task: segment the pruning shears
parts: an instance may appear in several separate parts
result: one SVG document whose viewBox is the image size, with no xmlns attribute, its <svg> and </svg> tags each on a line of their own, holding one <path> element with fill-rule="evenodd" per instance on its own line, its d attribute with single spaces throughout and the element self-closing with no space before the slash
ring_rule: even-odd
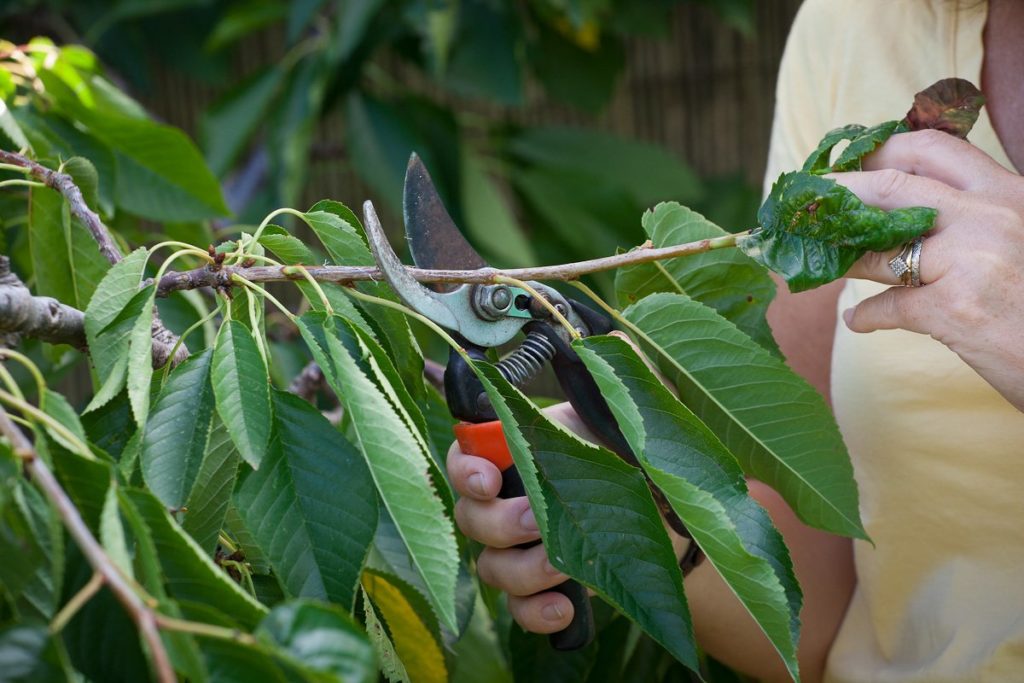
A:
<svg viewBox="0 0 1024 683">
<path fill-rule="evenodd" d="M 427 288 L 408 273 L 389 244 L 370 201 L 364 205 L 364 221 L 370 247 L 385 280 L 407 306 L 448 330 L 473 360 L 487 360 L 486 350 L 506 344 L 522 332 L 526 336 L 518 347 L 496 364 L 498 371 L 513 385 L 522 387 L 550 361 L 560 386 L 585 425 L 607 446 L 633 465 L 638 464 L 594 380 L 572 347 L 570 333 L 527 289 L 504 284 L 462 284 L 452 287 Z M 478 270 L 488 266 L 460 232 L 444 207 L 428 171 L 415 153 L 409 161 L 405 177 L 403 209 L 407 240 L 416 267 L 431 269 Z M 452 349 L 444 376 L 445 395 L 451 414 L 461 421 L 454 430 L 463 451 L 491 460 L 502 472 L 501 499 L 526 495 L 503 435 L 501 426 L 479 379 L 462 356 Z M 571 599 L 575 614 L 569 627 L 550 636 L 551 645 L 557 650 L 573 650 L 586 646 L 594 636 L 593 615 L 586 588 L 571 579 L 553 589 Z M 613 327 L 607 317 L 543 284 L 533 281 L 526 283 L 564 317 L 580 336 L 607 334 Z M 651 488 L 670 525 L 683 536 L 690 536 L 657 489 Z M 682 562 L 692 565 L 697 557 L 695 553 Z"/>
</svg>

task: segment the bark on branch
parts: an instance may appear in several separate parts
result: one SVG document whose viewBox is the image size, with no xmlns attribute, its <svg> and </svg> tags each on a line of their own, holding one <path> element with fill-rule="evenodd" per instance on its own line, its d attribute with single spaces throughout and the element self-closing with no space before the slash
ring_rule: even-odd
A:
<svg viewBox="0 0 1024 683">
<path fill-rule="evenodd" d="M 493 284 L 500 275 L 521 280 L 547 280 L 570 281 L 587 274 L 710 251 L 734 246 L 743 233 L 700 240 L 684 244 L 655 248 L 645 245 L 631 251 L 611 256 L 571 263 L 547 266 L 501 270 L 490 268 L 475 270 L 447 270 L 406 267 L 407 272 L 420 282 Z M 289 266 L 258 266 L 254 267 L 209 265 L 187 271 L 167 273 L 158 283 L 157 296 L 164 297 L 175 291 L 204 287 L 227 288 L 232 286 L 231 276 L 237 274 L 252 282 L 270 282 L 305 279 L 301 272 L 285 271 Z M 305 269 L 316 281 L 348 284 L 359 281 L 382 281 L 384 276 L 376 266 L 323 266 L 305 265 Z"/>
<path fill-rule="evenodd" d="M 67 203 L 71 214 L 80 220 L 90 232 L 96 242 L 101 253 L 110 264 L 114 265 L 123 259 L 123 255 L 108 229 L 97 214 L 87 205 L 81 192 L 70 175 L 50 169 L 19 154 L 0 150 L 0 163 L 7 163 L 27 169 L 30 176 L 61 194 Z M 152 329 L 155 351 L 157 345 L 169 351 L 177 341 L 177 337 L 164 326 L 155 310 Z M 174 364 L 180 363 L 188 357 L 189 351 L 181 344 L 174 358 Z"/>
<path fill-rule="evenodd" d="M 138 628 L 149 649 L 158 680 L 162 683 L 173 683 L 177 680 L 166 649 L 158 631 L 158 614 L 146 604 L 142 598 L 132 587 L 87 527 L 76 507 L 37 453 L 29 440 L 11 420 L 4 408 L 0 406 L 0 432 L 8 438 L 16 454 L 23 460 L 26 471 L 50 502 L 54 505 L 63 524 L 92 567 L 126 610 Z"/>
<path fill-rule="evenodd" d="M 53 344 L 67 344 L 80 350 L 88 351 L 84 325 L 84 314 L 77 309 L 62 303 L 50 297 L 34 296 L 30 291 L 11 270 L 8 257 L 0 255 L 0 335 L 7 338 L 7 345 L 15 346 L 18 337 L 34 338 Z M 154 335 L 152 350 L 153 368 L 163 367 L 168 360 L 175 341 L 171 332 L 171 340 Z"/>
</svg>

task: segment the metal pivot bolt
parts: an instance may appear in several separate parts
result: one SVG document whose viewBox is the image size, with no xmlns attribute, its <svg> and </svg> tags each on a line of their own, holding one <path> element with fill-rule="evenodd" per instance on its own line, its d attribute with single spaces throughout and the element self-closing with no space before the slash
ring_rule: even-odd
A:
<svg viewBox="0 0 1024 683">
<path fill-rule="evenodd" d="M 497 320 L 506 316 L 513 303 L 513 297 L 510 288 L 505 285 L 481 285 L 476 287 L 471 300 L 474 308 L 481 317 L 488 320 Z"/>
</svg>

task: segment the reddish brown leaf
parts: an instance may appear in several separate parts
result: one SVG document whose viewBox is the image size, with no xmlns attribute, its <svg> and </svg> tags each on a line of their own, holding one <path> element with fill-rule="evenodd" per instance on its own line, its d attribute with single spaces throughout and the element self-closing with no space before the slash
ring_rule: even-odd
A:
<svg viewBox="0 0 1024 683">
<path fill-rule="evenodd" d="M 985 99 L 982 93 L 969 81 L 958 78 L 948 78 L 939 81 L 923 91 L 916 94 L 913 105 L 907 114 L 905 120 L 910 130 L 934 129 L 941 130 L 964 140 L 975 123 Z"/>
</svg>

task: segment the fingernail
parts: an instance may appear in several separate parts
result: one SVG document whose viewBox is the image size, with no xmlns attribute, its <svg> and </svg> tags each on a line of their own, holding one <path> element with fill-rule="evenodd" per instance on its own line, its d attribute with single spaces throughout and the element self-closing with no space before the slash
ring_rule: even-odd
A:
<svg viewBox="0 0 1024 683">
<path fill-rule="evenodd" d="M 851 326 L 854 313 L 854 308 L 851 307 L 845 310 L 842 315 L 844 321 L 848 328 Z"/>
<path fill-rule="evenodd" d="M 468 479 L 468 485 L 470 490 L 474 493 L 480 496 L 485 496 L 489 493 L 486 488 L 486 483 L 484 475 L 481 473 L 477 472 L 470 475 Z"/>
<path fill-rule="evenodd" d="M 522 514 L 520 518 L 520 523 L 523 528 L 528 531 L 537 531 L 538 529 L 537 523 L 532 509 L 527 508 Z"/>
<path fill-rule="evenodd" d="M 563 618 L 563 613 L 557 604 L 551 603 L 542 608 L 541 613 L 544 618 L 549 621 L 561 621 Z"/>
</svg>

